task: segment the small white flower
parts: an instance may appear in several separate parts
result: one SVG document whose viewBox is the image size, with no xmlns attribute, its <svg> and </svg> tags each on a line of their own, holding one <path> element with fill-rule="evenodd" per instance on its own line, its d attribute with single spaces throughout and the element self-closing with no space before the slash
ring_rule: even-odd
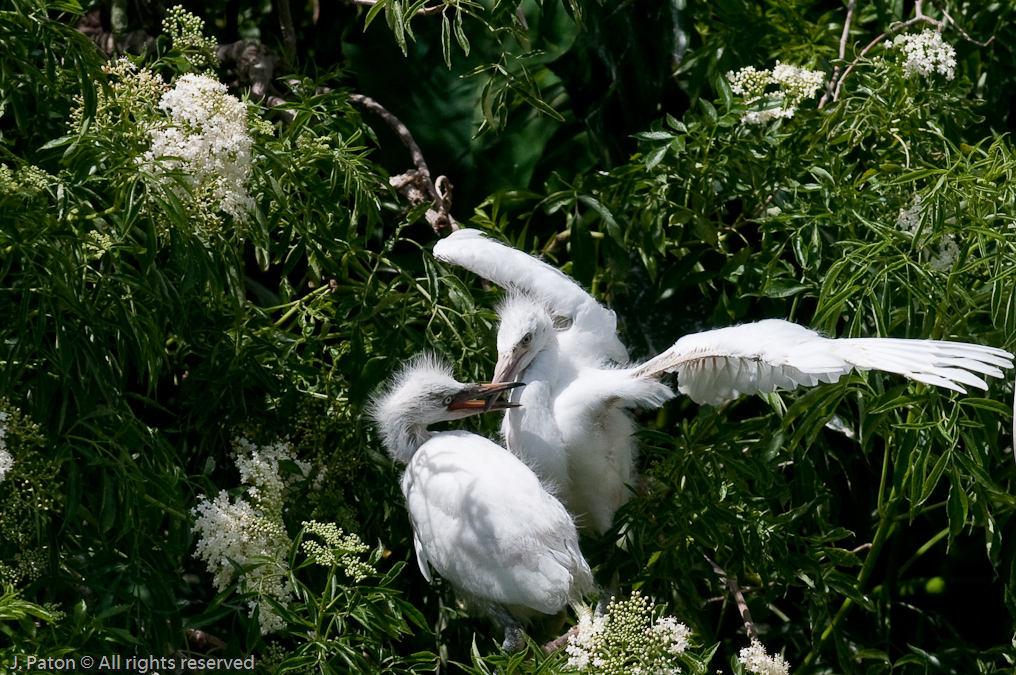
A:
<svg viewBox="0 0 1016 675">
<path fill-rule="evenodd" d="M 4 481 L 8 472 L 10 472 L 14 465 L 13 456 L 4 448 L 0 447 L 0 484 Z"/>
<path fill-rule="evenodd" d="M 905 57 L 903 65 L 905 73 L 909 76 L 920 75 L 928 79 L 936 72 L 942 75 L 948 80 L 953 80 L 955 73 L 956 62 L 954 48 L 943 40 L 938 32 L 931 30 L 926 30 L 918 34 L 906 34 L 897 36 L 894 40 L 887 40 L 885 47 L 899 49 Z"/>
<path fill-rule="evenodd" d="M 903 232 L 916 233 L 920 226 L 920 217 L 922 210 L 922 201 L 920 195 L 915 195 L 911 206 L 900 210 L 896 223 L 897 227 Z"/>
<path fill-rule="evenodd" d="M 681 654 L 688 648 L 691 631 L 685 624 L 677 622 L 675 617 L 659 617 L 651 630 L 656 638 L 666 650 L 669 654 Z"/>
<path fill-rule="evenodd" d="M 947 272 L 951 270 L 959 256 L 960 251 L 954 235 L 949 234 L 941 237 L 939 244 L 939 252 L 929 262 L 930 266 L 935 270 L 941 272 Z"/>
<path fill-rule="evenodd" d="M 739 654 L 738 659 L 744 666 L 747 672 L 759 675 L 789 675 L 789 665 L 780 654 L 769 656 L 761 643 L 757 640 L 753 639 L 750 646 L 742 649 Z"/>
</svg>

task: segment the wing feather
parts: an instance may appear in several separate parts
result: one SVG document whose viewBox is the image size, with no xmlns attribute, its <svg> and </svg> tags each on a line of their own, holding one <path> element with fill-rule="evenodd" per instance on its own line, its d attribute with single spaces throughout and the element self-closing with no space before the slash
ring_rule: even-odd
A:
<svg viewBox="0 0 1016 675">
<path fill-rule="evenodd" d="M 698 333 L 681 338 L 669 349 L 637 369 L 636 377 L 654 377 L 666 372 L 677 372 L 680 391 L 700 403 L 718 404 L 743 394 L 770 393 L 776 390 L 834 382 L 851 370 L 879 370 L 899 374 L 916 381 L 965 393 L 964 386 L 986 389 L 988 384 L 979 375 L 1003 377 L 1002 368 L 1011 368 L 1013 355 L 999 348 L 956 342 L 886 338 L 827 339 L 807 328 L 781 320 L 765 321 Z"/>
<path fill-rule="evenodd" d="M 557 323 L 567 326 L 560 337 L 563 343 L 586 356 L 595 357 L 590 351 L 621 364 L 628 360 L 627 350 L 617 336 L 616 316 L 613 312 L 600 304 L 573 280 L 559 270 L 527 254 L 488 237 L 478 230 L 465 228 L 460 229 L 438 242 L 433 249 L 436 259 L 467 269 L 505 289 L 519 291 L 537 300 L 545 306 Z"/>
</svg>

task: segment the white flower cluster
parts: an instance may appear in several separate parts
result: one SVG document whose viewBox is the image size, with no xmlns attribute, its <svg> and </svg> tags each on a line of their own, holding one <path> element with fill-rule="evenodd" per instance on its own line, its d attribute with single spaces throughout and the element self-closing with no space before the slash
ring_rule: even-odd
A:
<svg viewBox="0 0 1016 675">
<path fill-rule="evenodd" d="M 5 439 L 7 430 L 6 421 L 10 414 L 0 410 L 0 484 L 4 481 L 8 472 L 13 468 L 14 462 L 13 457 L 6 448 L 6 441 Z"/>
<path fill-rule="evenodd" d="M 932 30 L 926 30 L 918 34 L 907 34 L 899 35 L 894 39 L 890 38 L 885 41 L 886 48 L 898 48 L 905 57 L 903 67 L 907 76 L 920 75 L 930 79 L 936 71 L 950 81 L 954 78 L 956 65 L 955 50 L 951 45 L 943 41 L 939 33 Z"/>
<path fill-rule="evenodd" d="M 960 250 L 955 235 L 947 234 L 940 237 L 938 253 L 931 256 L 928 265 L 934 270 L 944 273 L 951 270 L 960 254 Z M 917 235 L 920 228 L 920 221 L 922 210 L 922 200 L 919 194 L 915 196 L 911 206 L 901 209 L 896 221 L 896 225 L 901 231 Z"/>
<path fill-rule="evenodd" d="M 606 675 L 673 675 L 682 671 L 675 658 L 687 650 L 691 633 L 689 628 L 672 617 L 660 617 L 653 621 L 651 601 L 636 591 L 628 600 L 618 602 L 612 599 L 606 615 L 594 618 L 588 614 L 580 616 L 576 634 L 570 637 L 565 649 L 569 657 L 567 667 L 572 670 L 584 671 L 589 670 Z"/>
<path fill-rule="evenodd" d="M 765 124 L 776 119 L 793 117 L 799 104 L 810 98 L 814 97 L 824 80 L 824 73 L 784 64 L 778 61 L 772 71 L 764 70 L 760 71 L 751 66 L 744 67 L 737 71 L 732 71 L 727 74 L 733 92 L 744 97 L 746 105 L 759 104 L 760 110 L 747 111 L 741 121 L 747 124 Z M 778 92 L 766 93 L 766 87 L 773 84 L 780 86 Z"/>
<path fill-rule="evenodd" d="M 194 556 L 208 562 L 208 571 L 213 574 L 213 582 L 219 591 L 225 591 L 233 581 L 236 571 L 231 560 L 245 569 L 240 578 L 242 588 L 259 596 L 270 596 L 285 608 L 293 598 L 292 589 L 285 575 L 288 571 L 287 556 L 292 543 L 287 534 L 282 519 L 284 490 L 293 482 L 293 478 L 283 478 L 280 471 L 280 462 L 295 461 L 288 445 L 280 442 L 259 448 L 244 438 L 234 440 L 236 465 L 253 503 L 238 497 L 231 502 L 225 490 L 212 501 L 203 495 L 192 512 L 196 519 L 193 530 L 199 537 Z M 285 623 L 273 610 L 272 605 L 254 598 L 248 601 L 251 617 L 257 607 L 262 635 L 285 628 Z M 297 460 L 297 466 L 306 471 L 310 466 Z"/>
<path fill-rule="evenodd" d="M 265 514 L 272 519 L 281 521 L 284 493 L 289 488 L 307 477 L 312 469 L 310 463 L 295 459 L 292 455 L 292 447 L 286 442 L 280 441 L 260 448 L 243 437 L 234 440 L 234 458 L 243 483 L 250 486 L 248 492 Z M 283 477 L 280 468 L 281 462 L 293 462 L 300 470 L 302 475 L 290 475 Z"/>
<path fill-rule="evenodd" d="M 960 251 L 954 235 L 948 234 L 942 236 L 939 242 L 939 252 L 930 259 L 929 264 L 934 270 L 945 273 L 951 270 L 959 256 Z"/>
<path fill-rule="evenodd" d="M 764 647 L 757 639 L 753 639 L 750 646 L 740 650 L 738 658 L 747 672 L 759 675 L 789 675 L 789 665 L 780 654 L 769 656 Z"/>
<path fill-rule="evenodd" d="M 11 566 L 0 562 L 0 587 L 13 586 L 19 586 L 36 580 L 42 576 L 46 569 L 47 558 L 44 551 L 40 549 L 33 549 L 15 554 Z"/>
<path fill-rule="evenodd" d="M 916 233 L 920 226 L 920 218 L 922 210 L 922 199 L 920 195 L 915 195 L 911 206 L 901 209 L 896 221 L 896 225 L 901 231 L 911 233 Z"/>
<path fill-rule="evenodd" d="M 171 170 L 183 170 L 192 189 L 199 195 L 207 195 L 213 206 L 241 220 L 245 220 L 254 203 L 245 186 L 252 165 L 251 150 L 253 141 L 248 129 L 246 105 L 227 93 L 226 86 L 205 75 L 185 74 L 178 79 L 174 88 L 163 95 L 159 107 L 170 112 L 170 122 L 157 125 L 150 129 L 151 148 L 143 157 L 150 162 L 162 157 L 180 158 L 163 161 L 163 166 Z"/>
</svg>

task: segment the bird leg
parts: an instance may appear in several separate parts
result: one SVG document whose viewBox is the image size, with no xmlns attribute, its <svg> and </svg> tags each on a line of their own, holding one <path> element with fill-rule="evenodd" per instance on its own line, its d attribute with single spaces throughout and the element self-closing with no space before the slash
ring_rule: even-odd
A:
<svg viewBox="0 0 1016 675">
<path fill-rule="evenodd" d="M 517 653 L 523 651 L 526 645 L 525 640 L 524 633 L 518 621 L 503 607 L 498 606 L 490 609 L 489 613 L 492 620 L 495 624 L 504 631 L 504 639 L 502 643 L 502 650 L 509 653 Z"/>
<path fill-rule="evenodd" d="M 608 606 L 612 600 L 620 594 L 619 573 L 615 570 L 608 586 L 604 588 L 596 607 L 594 614 L 595 617 L 600 617 L 606 615 Z"/>
</svg>

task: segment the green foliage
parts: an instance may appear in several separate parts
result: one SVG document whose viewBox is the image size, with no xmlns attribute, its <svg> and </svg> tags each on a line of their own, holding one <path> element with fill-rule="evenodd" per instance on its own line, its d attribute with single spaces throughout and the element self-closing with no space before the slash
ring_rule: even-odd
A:
<svg viewBox="0 0 1016 675">
<path fill-rule="evenodd" d="M 212 46 L 195 16 L 174 9 L 152 60 L 107 65 L 74 25 L 83 8 L 65 1 L 18 0 L 0 10 L 0 358 L 0 409 L 11 468 L 0 482 L 0 657 L 114 652 L 126 655 L 257 656 L 263 672 L 565 672 L 568 654 L 544 655 L 536 640 L 520 655 L 497 654 L 500 637 L 486 620 L 465 615 L 445 581 L 427 585 L 416 568 L 397 472 L 362 416 L 368 397 L 404 359 L 426 348 L 451 360 L 460 379 L 484 380 L 492 369 L 497 291 L 434 262 L 425 205 L 410 206 L 387 181 L 408 167 L 401 144 L 349 103 L 349 89 L 363 90 L 397 112 L 417 137 L 435 176 L 446 172 L 457 185 L 454 213 L 526 250 L 539 250 L 616 310 L 633 357 L 653 356 L 687 332 L 770 317 L 792 319 L 833 336 L 884 336 L 962 340 L 1012 349 L 1016 332 L 1015 147 L 1004 131 L 1012 81 L 1011 8 L 941 4 L 980 47 L 949 24 L 941 35 L 956 48 L 956 78 L 908 76 L 897 50 L 864 46 L 914 13 L 912 2 L 858 2 L 840 59 L 846 4 L 803 0 L 691 2 L 649 10 L 600 3 L 434 3 L 382 2 L 312 22 L 295 8 L 305 69 L 288 78 L 288 103 L 273 110 L 245 104 L 251 145 L 245 217 L 208 198 L 180 158 L 149 158 L 153 129 L 170 119 L 159 98 L 185 74 L 207 69 Z M 582 545 L 602 582 L 617 572 L 626 597 L 632 589 L 693 630 L 685 670 L 744 669 L 736 657 L 749 644 L 724 577 L 737 581 L 769 653 L 782 653 L 794 672 L 1005 672 L 1012 667 L 1016 582 L 1010 381 L 960 395 L 877 373 L 858 373 L 831 385 L 700 408 L 682 397 L 641 420 L 643 488 L 619 514 L 614 533 Z M 217 593 L 193 532 L 201 494 L 261 507 L 230 450 L 238 437 L 262 448 L 286 440 L 293 459 L 277 462 L 287 488 L 270 510 L 275 550 L 232 562 Z M 839 95 L 793 96 L 794 115 L 751 125 L 760 103 L 737 96 L 725 74 L 747 67 L 770 71 L 779 62 L 845 77 Z M 270 38 L 274 16 L 243 1 L 238 16 L 211 4 L 205 25 L 227 31 L 231 21 Z M 269 577 L 291 593 L 286 603 L 242 580 Z M 344 71 L 323 45 L 323 35 L 350 54 Z M 281 617 L 282 628 L 263 634 L 262 611 Z M 633 639 L 604 648 L 621 664 Z M 486 418 L 468 427 L 492 435 L 498 421 Z M 989 598 L 971 613 L 970 598 Z"/>
</svg>

